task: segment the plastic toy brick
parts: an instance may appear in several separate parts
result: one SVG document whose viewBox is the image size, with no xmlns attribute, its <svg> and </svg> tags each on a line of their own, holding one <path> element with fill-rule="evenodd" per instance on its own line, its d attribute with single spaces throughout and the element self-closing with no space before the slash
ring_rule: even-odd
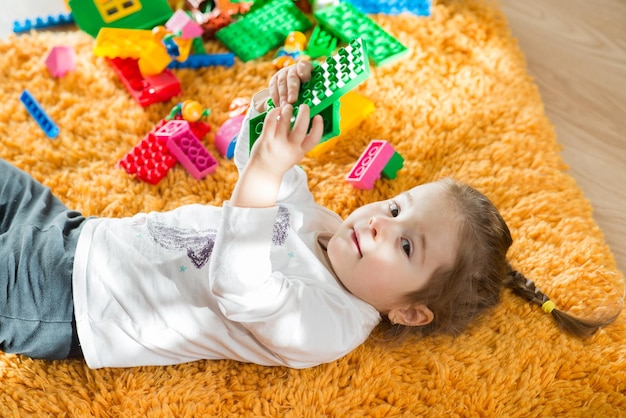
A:
<svg viewBox="0 0 626 418">
<path fill-rule="evenodd" d="M 212 66 L 219 66 L 230 67 L 234 65 L 234 59 L 235 55 L 232 53 L 221 53 L 219 54 L 201 54 L 191 55 L 183 62 L 173 61 L 168 65 L 167 69 L 180 69 L 187 68 L 194 69 Z"/>
<path fill-rule="evenodd" d="M 368 78 L 370 74 L 370 70 L 367 51 L 361 39 L 354 39 L 344 48 L 340 48 L 335 55 L 327 58 L 325 62 L 314 66 L 310 80 L 301 85 L 298 99 L 294 104 L 294 117 L 297 112 L 297 107 L 301 104 L 308 104 L 312 117 L 329 107 L 333 102 Z M 250 119 L 250 148 L 261 134 L 265 113 Z M 325 132 L 324 137 L 328 138 L 329 134 Z M 338 133 L 338 126 L 336 131 L 333 127 L 333 132 Z M 338 112 L 338 107 L 333 110 Z M 270 108 L 274 105 L 270 103 Z M 334 120 L 338 121 L 338 117 Z"/>
<path fill-rule="evenodd" d="M 23 104 L 28 112 L 39 125 L 44 132 L 49 138 L 53 139 L 57 137 L 59 133 L 59 129 L 56 125 L 29 91 L 23 90 L 20 96 L 20 100 Z"/>
<path fill-rule="evenodd" d="M 419 16 L 431 16 L 431 0 L 350 0 L 350 3 L 362 12 L 368 14 L 375 14 L 382 13 L 390 15 L 396 15 L 402 13 L 410 13 Z"/>
<path fill-rule="evenodd" d="M 142 74 L 147 75 L 153 75 L 161 73 L 172 61 L 172 58 L 163 44 L 156 41 L 152 31 L 144 30 L 109 28 L 104 28 L 100 29 L 93 49 L 94 55 L 110 58 L 132 58 L 139 59 L 139 69 Z M 189 39 L 177 39 L 176 42 L 179 51 L 179 55 L 176 59 L 182 61 L 186 60 L 189 54 L 193 40 Z"/>
<path fill-rule="evenodd" d="M 382 177 L 390 179 L 395 179 L 397 176 L 397 172 L 403 167 L 404 159 L 398 152 L 394 152 L 394 153 L 388 163 L 386 164 L 381 173 Z"/>
<path fill-rule="evenodd" d="M 127 0 L 128 1 L 105 0 L 94 0 L 93 2 L 105 23 L 111 23 L 140 11 L 142 7 L 141 1 Z"/>
<path fill-rule="evenodd" d="M 155 75 L 161 73 L 173 60 L 164 45 L 160 43 L 153 42 L 141 55 L 138 63 L 141 73 L 145 75 Z M 175 59 L 182 62 L 188 59 L 192 41 L 188 39 L 175 39 L 179 50 L 179 54 Z"/>
<path fill-rule="evenodd" d="M 178 9 L 173 15 L 170 19 L 166 22 L 165 27 L 172 32 L 175 33 L 181 32 L 181 38 L 186 39 L 192 39 L 198 37 L 202 35 L 204 31 L 201 26 L 196 23 L 189 15 L 182 10 Z"/>
<path fill-rule="evenodd" d="M 113 28 L 104 27 L 98 32 L 93 49 L 93 55 L 110 58 L 132 58 L 139 59 L 144 52 L 155 42 L 152 32 L 148 30 Z"/>
<path fill-rule="evenodd" d="M 362 37 L 367 47 L 369 56 L 373 63 L 378 66 L 385 64 L 398 59 L 403 55 L 408 52 L 408 48 L 368 17 L 359 11 L 349 3 L 343 2 L 338 5 L 325 8 L 318 10 L 314 14 L 320 25 L 344 42 L 348 42 L 357 37 Z"/>
<path fill-rule="evenodd" d="M 338 135 L 321 142 L 312 150 L 307 155 L 314 157 L 318 156 L 326 152 L 335 145 L 337 141 L 341 139 L 342 135 L 355 127 L 369 116 L 374 110 L 374 103 L 370 100 L 356 92 L 350 91 L 340 98 L 339 117 L 339 131 Z"/>
<path fill-rule="evenodd" d="M 229 159 L 233 158 L 237 138 L 241 129 L 242 124 L 245 118 L 245 115 L 239 115 L 225 121 L 218 130 L 215 136 L 215 145 L 222 156 Z"/>
<path fill-rule="evenodd" d="M 154 128 L 153 131 L 147 134 L 138 145 L 128 152 L 118 164 L 121 167 L 128 173 L 148 183 L 155 185 L 159 183 L 176 163 L 176 159 L 170 152 L 167 147 L 165 139 L 157 138 L 154 134 Z"/>
<path fill-rule="evenodd" d="M 73 48 L 68 46 L 55 46 L 50 51 L 45 61 L 47 67 L 52 76 L 57 77 L 62 77 L 69 71 L 75 70 L 75 53 Z"/>
<path fill-rule="evenodd" d="M 321 26 L 317 25 L 314 29 L 311 35 L 305 52 L 311 59 L 315 59 L 331 55 L 335 50 L 337 46 L 337 38 L 333 36 L 330 32 L 324 30 Z"/>
<path fill-rule="evenodd" d="M 197 37 L 192 40 L 191 50 L 190 51 L 190 55 L 197 54 L 206 54 L 206 51 L 202 37 Z"/>
<path fill-rule="evenodd" d="M 166 101 L 180 94 L 181 94 L 180 82 L 171 71 L 166 70 L 157 75 L 144 77 L 141 73 L 136 59 L 128 58 L 124 59 L 120 58 L 108 59 L 108 61 L 128 91 L 139 104 L 144 107 L 157 102 Z"/>
<path fill-rule="evenodd" d="M 304 32 L 312 25 L 304 13 L 299 10 L 292 0 L 274 0 L 250 12 L 242 18 L 220 30 L 216 34 L 217 39 L 221 41 L 243 61 L 249 61 L 260 57 L 276 47 L 280 46 L 291 32 L 296 31 Z"/>
<path fill-rule="evenodd" d="M 151 29 L 157 26 L 162 25 L 174 14 L 167 0 L 65 0 L 71 10 L 75 22 L 80 29 L 95 38 L 101 28 L 110 26 L 118 28 L 141 29 Z"/>
<path fill-rule="evenodd" d="M 210 125 L 202 121 L 198 120 L 199 121 L 189 122 L 190 128 L 193 133 L 198 139 L 202 140 L 211 129 Z M 183 116 L 176 115 L 172 120 L 184 120 Z M 168 121 L 163 119 L 162 124 L 164 124 Z"/>
<path fill-rule="evenodd" d="M 340 102 L 341 101 L 337 100 L 318 113 L 322 117 L 324 126 L 323 133 L 319 143 L 324 143 L 340 134 Z"/>
<path fill-rule="evenodd" d="M 396 153 L 393 147 L 386 140 L 372 140 L 365 150 L 361 155 L 345 179 L 356 188 L 361 189 L 372 189 L 375 181 L 379 178 L 385 167 Z M 397 161 L 393 162 L 397 165 Z"/>
<path fill-rule="evenodd" d="M 184 120 L 170 120 L 155 132 L 156 138 L 166 139 L 168 149 L 193 177 L 199 180 L 216 170 L 218 163 L 211 155 L 198 138 L 193 133 L 188 122 Z"/>
<path fill-rule="evenodd" d="M 45 17 L 39 17 L 32 19 L 27 19 L 23 22 L 13 21 L 13 32 L 18 33 L 30 31 L 32 29 L 41 29 L 63 25 L 73 23 L 74 21 L 71 13 L 64 14 L 52 15 Z"/>
</svg>

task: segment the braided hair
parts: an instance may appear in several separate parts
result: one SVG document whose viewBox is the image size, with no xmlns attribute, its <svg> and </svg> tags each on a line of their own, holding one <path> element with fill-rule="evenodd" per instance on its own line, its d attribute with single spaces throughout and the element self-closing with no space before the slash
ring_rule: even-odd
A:
<svg viewBox="0 0 626 418">
<path fill-rule="evenodd" d="M 556 308 L 554 303 L 541 290 L 536 287 L 534 282 L 526 277 L 518 271 L 514 270 L 508 264 L 509 272 L 505 281 L 505 286 L 512 290 L 515 294 L 536 305 L 541 306 L 545 313 L 550 313 L 561 329 L 576 336 L 583 337 L 588 337 L 592 335 L 601 327 L 613 321 L 615 316 L 605 321 L 592 321 L 580 319 L 570 315 Z"/>
</svg>

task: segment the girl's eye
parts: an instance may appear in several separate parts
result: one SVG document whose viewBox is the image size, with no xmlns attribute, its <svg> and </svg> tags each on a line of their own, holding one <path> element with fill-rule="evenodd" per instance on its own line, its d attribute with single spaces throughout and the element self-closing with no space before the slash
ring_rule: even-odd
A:
<svg viewBox="0 0 626 418">
<path fill-rule="evenodd" d="M 402 238 L 401 241 L 403 251 L 405 252 L 407 256 L 410 256 L 411 254 L 411 245 L 410 241 L 404 238 Z"/>
<path fill-rule="evenodd" d="M 394 202 L 392 201 L 389 206 L 390 214 L 391 212 L 392 217 L 396 217 L 399 215 L 400 209 L 398 205 Z"/>
</svg>

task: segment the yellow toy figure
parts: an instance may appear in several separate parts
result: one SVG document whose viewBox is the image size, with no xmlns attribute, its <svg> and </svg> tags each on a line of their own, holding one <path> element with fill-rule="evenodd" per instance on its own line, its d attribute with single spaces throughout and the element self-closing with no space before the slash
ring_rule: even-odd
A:
<svg viewBox="0 0 626 418">
<path fill-rule="evenodd" d="M 175 118 L 178 116 L 185 120 L 189 122 L 196 122 L 203 118 L 208 117 L 210 110 L 206 109 L 198 102 L 194 100 L 186 100 L 172 108 L 166 120 L 170 120 Z"/>
<path fill-rule="evenodd" d="M 272 62 L 277 70 L 287 67 L 294 64 L 305 57 L 303 53 L 307 42 L 306 37 L 302 32 L 294 31 L 287 36 L 284 46 L 279 49 L 276 56 Z"/>
</svg>

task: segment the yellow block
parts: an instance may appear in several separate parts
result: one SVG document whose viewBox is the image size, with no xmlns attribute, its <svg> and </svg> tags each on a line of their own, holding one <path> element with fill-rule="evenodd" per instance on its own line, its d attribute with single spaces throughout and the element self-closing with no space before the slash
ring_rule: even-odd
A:
<svg viewBox="0 0 626 418">
<path fill-rule="evenodd" d="M 337 141 L 341 138 L 344 133 L 355 127 L 368 117 L 367 116 L 373 112 L 374 108 L 374 103 L 364 96 L 351 90 L 340 98 L 340 133 L 339 135 L 319 144 L 306 155 L 313 157 L 317 157 L 334 146 Z"/>
<path fill-rule="evenodd" d="M 132 58 L 139 59 L 143 53 L 155 43 L 152 31 L 148 30 L 128 29 L 102 27 L 98 33 L 93 49 L 94 55 L 111 58 Z"/>
<path fill-rule="evenodd" d="M 126 29 L 102 27 L 98 33 L 93 50 L 94 55 L 111 58 L 131 58 L 138 59 L 139 68 L 143 75 L 153 75 L 161 73 L 172 60 L 165 48 L 161 43 L 156 41 L 151 30 Z M 178 46 L 180 54 L 177 60 L 182 62 L 187 59 L 191 50 L 193 39 L 186 39 L 176 38 L 175 41 Z"/>
</svg>

